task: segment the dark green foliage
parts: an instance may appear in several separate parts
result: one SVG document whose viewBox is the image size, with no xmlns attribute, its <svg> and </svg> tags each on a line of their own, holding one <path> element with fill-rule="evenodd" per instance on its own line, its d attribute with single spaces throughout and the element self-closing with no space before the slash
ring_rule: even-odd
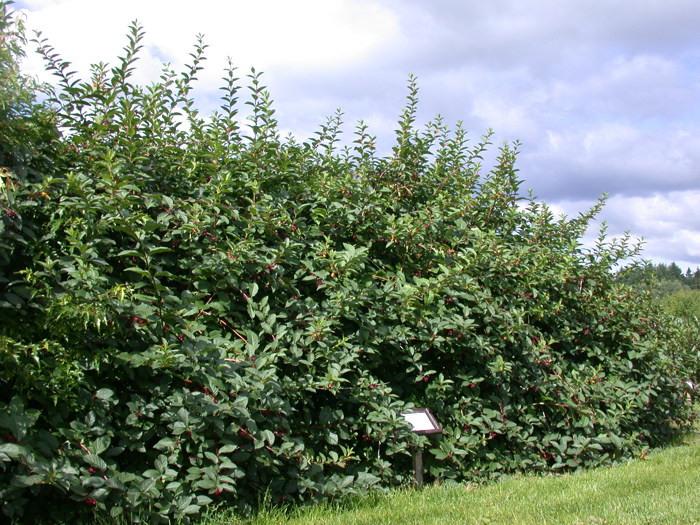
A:
<svg viewBox="0 0 700 525">
<path fill-rule="evenodd" d="M 676 332 L 668 338 L 678 347 L 676 353 L 679 359 L 685 362 L 685 367 L 687 374 L 687 378 L 696 383 L 700 383 L 700 290 L 685 288 L 670 295 L 664 296 L 659 302 L 662 309 L 670 318 L 667 322 Z"/>
<path fill-rule="evenodd" d="M 41 87 L 32 79 L 20 73 L 19 64 L 24 55 L 24 47 L 26 43 L 22 21 L 14 18 L 9 8 L 10 2 L 0 1 L 0 183 L 5 186 L 11 186 L 18 180 L 35 179 L 48 168 L 48 157 L 52 156 L 52 142 L 57 136 L 50 112 L 42 105 L 36 103 L 36 93 Z"/>
<path fill-rule="evenodd" d="M 657 309 L 661 310 L 668 317 L 660 323 L 668 330 L 667 340 L 674 348 L 674 358 L 682 362 L 681 368 L 685 370 L 687 379 L 700 383 L 700 270 L 691 271 L 689 267 L 684 273 L 676 263 L 666 265 L 662 263 L 656 265 L 648 264 L 627 268 L 618 274 L 617 280 L 629 287 L 638 294 L 645 294 L 651 297 Z"/>
<path fill-rule="evenodd" d="M 314 139 L 301 145 L 279 139 L 271 101 L 258 73 L 249 74 L 249 126 L 241 126 L 237 112 L 238 80 L 232 67 L 225 73 L 222 110 L 208 119 L 201 118 L 190 95 L 206 47 L 199 41 L 184 74 L 165 70 L 159 82 L 143 88 L 130 82 L 142 32 L 135 26 L 117 66 L 97 65 L 90 81 L 80 81 L 44 41 L 40 48 L 61 84 L 52 101 L 64 133 L 53 169 L 43 180 L 7 189 L 4 214 L 0 333 L 0 494 L 5 515 L 30 521 L 49 516 L 68 519 L 94 509 L 133 518 L 148 511 L 153 519 L 194 516 L 213 501 L 233 504 L 246 513 L 262 499 L 310 501 L 411 482 L 410 447 L 420 444 L 428 448 L 427 475 L 434 479 L 480 479 L 523 470 L 572 470 L 630 457 L 669 438 L 673 426 L 692 417 L 679 384 L 685 376 L 648 305 L 613 280 L 612 267 L 636 252 L 623 241 L 608 243 L 603 234 L 592 251 L 581 249 L 580 238 L 602 204 L 573 220 L 556 219 L 544 203 L 522 197 L 516 167 L 517 145 L 502 147 L 495 167 L 485 174 L 479 162 L 489 138 L 471 148 L 461 127 L 450 133 L 438 118 L 419 131 L 414 126 L 418 90 L 413 79 L 392 156 L 377 159 L 372 138 L 361 123 L 349 148 L 338 151 L 340 114 L 328 120 Z M 439 439 L 413 436 L 400 414 L 413 406 L 429 406 L 445 429 Z"/>
</svg>

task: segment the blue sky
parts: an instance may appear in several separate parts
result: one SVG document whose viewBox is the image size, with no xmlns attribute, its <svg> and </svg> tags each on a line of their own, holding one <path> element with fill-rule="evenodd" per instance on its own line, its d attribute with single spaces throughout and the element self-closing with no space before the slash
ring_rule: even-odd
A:
<svg viewBox="0 0 700 525">
<path fill-rule="evenodd" d="M 205 106 L 215 102 L 225 60 L 230 56 L 244 78 L 251 65 L 264 72 L 283 129 L 304 139 L 340 107 L 344 111 L 348 137 L 359 119 L 365 120 L 385 151 L 391 148 L 394 128 L 405 101 L 408 75 L 418 76 L 421 120 L 427 121 L 440 113 L 450 125 L 462 120 L 475 143 L 489 127 L 495 130 L 495 147 L 505 141 L 521 141 L 520 172 L 528 189 L 559 212 L 572 216 L 590 207 L 601 194 L 608 193 L 608 202 L 601 216 L 613 236 L 628 231 L 645 240 L 644 257 L 659 262 L 676 262 L 685 268 L 700 265 L 700 3 L 686 0 L 528 0 L 491 0 L 484 2 L 461 0 L 200 0 L 196 3 L 174 0 L 23 0 L 14 4 L 25 13 L 28 28 L 40 30 L 59 53 L 87 76 L 91 62 L 114 62 L 122 49 L 129 23 L 137 19 L 147 33 L 137 78 L 145 83 L 157 79 L 164 61 L 176 68 L 187 60 L 199 33 L 208 45 L 206 69 L 200 76 L 198 95 Z M 39 57 L 27 57 L 25 71 L 42 76 Z"/>
</svg>

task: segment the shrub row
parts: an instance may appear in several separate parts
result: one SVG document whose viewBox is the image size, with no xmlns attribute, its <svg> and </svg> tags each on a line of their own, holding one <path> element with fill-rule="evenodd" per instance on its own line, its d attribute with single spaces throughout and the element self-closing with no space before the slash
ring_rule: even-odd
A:
<svg viewBox="0 0 700 525">
<path fill-rule="evenodd" d="M 604 230 L 593 249 L 583 248 L 582 236 L 603 203 L 573 219 L 556 218 L 546 204 L 523 195 L 516 167 L 517 144 L 503 146 L 494 167 L 486 172 L 480 162 L 491 135 L 471 146 L 462 127 L 450 132 L 439 118 L 417 128 L 417 88 L 413 78 L 392 153 L 381 158 L 365 125 L 360 122 L 348 147 L 340 147 L 341 113 L 329 118 L 314 138 L 302 143 L 280 138 L 270 97 L 256 71 L 247 76 L 247 121 L 238 114 L 239 80 L 232 66 L 225 72 L 221 110 L 204 119 L 190 94 L 205 55 L 200 40 L 182 74 L 165 69 L 159 82 L 144 87 L 130 81 L 143 34 L 135 25 L 117 66 L 96 65 L 90 80 L 81 81 L 44 40 L 38 45 L 59 85 L 50 101 L 61 133 L 37 183 L 15 174 L 3 191 L 0 243 L 0 494 L 5 516 L 22 520 L 67 519 L 95 510 L 132 519 L 145 512 L 153 519 L 191 518 L 216 501 L 250 512 L 259 501 L 310 501 L 411 482 L 411 447 L 425 446 L 427 477 L 444 480 L 485 479 L 522 470 L 561 471 L 593 466 L 633 456 L 662 442 L 693 416 L 682 395 L 683 366 L 650 304 L 615 282 L 611 270 L 638 251 L 625 240 L 607 241 Z M 400 414 L 415 406 L 429 407 L 444 427 L 441 437 L 414 436 Z"/>
</svg>

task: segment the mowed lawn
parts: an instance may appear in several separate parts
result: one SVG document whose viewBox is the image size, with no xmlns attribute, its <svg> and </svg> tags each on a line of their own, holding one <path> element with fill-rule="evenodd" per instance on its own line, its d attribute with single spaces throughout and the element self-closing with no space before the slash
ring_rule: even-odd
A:
<svg viewBox="0 0 700 525">
<path fill-rule="evenodd" d="M 610 468 L 604 468 L 562 476 L 522 476 L 483 486 L 427 486 L 421 490 L 399 490 L 386 495 L 371 495 L 340 507 L 324 506 L 311 507 L 286 514 L 279 510 L 269 511 L 248 522 L 242 522 L 225 513 L 214 514 L 204 523 L 211 525 L 246 523 L 253 525 L 325 525 L 474 524 L 493 523 L 518 524 L 700 524 L 700 441 L 696 436 L 679 445 L 651 453 L 647 458 L 641 458 Z"/>
</svg>

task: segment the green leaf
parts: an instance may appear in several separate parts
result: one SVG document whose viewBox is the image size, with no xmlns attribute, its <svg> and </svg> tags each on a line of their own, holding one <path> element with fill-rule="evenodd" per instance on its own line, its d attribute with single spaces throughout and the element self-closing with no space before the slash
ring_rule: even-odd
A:
<svg viewBox="0 0 700 525">
<path fill-rule="evenodd" d="M 147 479 L 144 479 L 138 486 L 139 490 L 142 492 L 149 492 L 154 489 L 156 484 L 156 480 L 151 478 Z"/>
<path fill-rule="evenodd" d="M 165 437 L 160 440 L 152 446 L 156 450 L 161 450 L 169 452 L 173 452 L 175 450 L 177 442 L 174 438 L 169 437 Z"/>
<path fill-rule="evenodd" d="M 197 504 L 200 506 L 206 506 L 212 503 L 213 503 L 213 501 L 210 497 L 202 495 L 198 495 L 200 496 L 197 496 Z"/>
<path fill-rule="evenodd" d="M 275 442 L 275 436 L 273 432 L 269 430 L 263 430 L 262 433 L 262 439 L 264 439 L 269 445 L 273 445 Z"/>
<path fill-rule="evenodd" d="M 107 465 L 105 461 L 96 454 L 87 454 L 82 456 L 83 460 L 89 465 L 101 471 L 107 470 Z"/>
<path fill-rule="evenodd" d="M 97 399 L 107 400 L 112 398 L 114 394 L 114 393 L 111 389 L 103 388 L 97 391 L 95 395 Z"/>
<path fill-rule="evenodd" d="M 141 259 L 145 258 L 144 254 L 138 251 L 134 250 L 123 250 L 118 253 L 117 256 L 132 257 L 136 257 Z"/>
<path fill-rule="evenodd" d="M 1 456 L 0 457 L 3 461 L 16 460 L 21 458 L 27 455 L 28 451 L 24 447 L 14 444 L 2 444 L 0 447 L 0 454 L 6 457 L 4 458 Z"/>
<path fill-rule="evenodd" d="M 169 248 L 165 247 L 160 246 L 162 247 L 157 247 L 149 249 L 148 253 L 150 254 L 148 255 L 157 255 L 159 254 L 172 252 L 173 251 Z"/>
<path fill-rule="evenodd" d="M 156 458 L 155 463 L 155 467 L 160 473 L 164 473 L 168 466 L 168 464 L 167 457 L 163 455 L 160 455 Z"/>
<path fill-rule="evenodd" d="M 214 480 L 208 479 L 203 479 L 198 481 L 197 481 L 196 485 L 200 488 L 207 490 L 214 489 L 216 486 L 216 482 L 215 484 Z"/>
<path fill-rule="evenodd" d="M 195 514 L 200 512 L 201 507 L 197 504 L 192 504 L 184 508 L 183 513 L 186 514 Z"/>
<path fill-rule="evenodd" d="M 33 409 L 25 409 L 24 402 L 19 396 L 14 396 L 7 407 L 7 412 L 0 412 L 0 426 L 9 429 L 18 441 L 22 441 L 26 435 L 28 430 L 34 426 L 40 416 L 40 411 Z"/>
<path fill-rule="evenodd" d="M 105 486 L 106 482 L 104 478 L 95 476 L 91 476 L 83 480 L 82 485 L 87 488 L 95 488 Z"/>
<path fill-rule="evenodd" d="M 150 272 L 141 268 L 135 267 L 129 267 L 123 270 L 127 272 L 132 272 L 142 276 L 150 278 L 151 276 Z"/>
<path fill-rule="evenodd" d="M 111 443 L 111 438 L 108 436 L 100 436 L 93 441 L 90 447 L 91 452 L 94 454 L 99 455 L 106 451 L 109 447 Z"/>
<path fill-rule="evenodd" d="M 19 475 L 14 477 L 12 483 L 14 486 L 21 487 L 27 487 L 42 483 L 45 481 L 45 477 L 41 475 L 35 474 L 33 475 Z"/>
</svg>

